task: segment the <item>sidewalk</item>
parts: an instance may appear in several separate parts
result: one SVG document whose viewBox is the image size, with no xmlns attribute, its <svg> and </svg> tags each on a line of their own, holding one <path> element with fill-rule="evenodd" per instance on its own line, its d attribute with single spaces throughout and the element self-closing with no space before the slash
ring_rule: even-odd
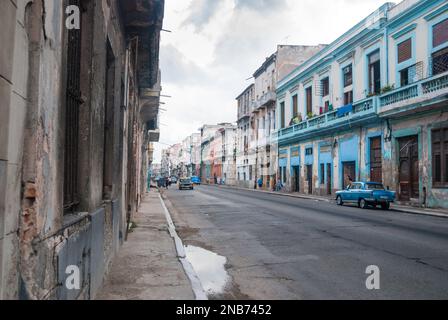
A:
<svg viewBox="0 0 448 320">
<path fill-rule="evenodd" d="M 137 226 L 128 236 L 128 241 L 124 243 L 114 260 L 109 274 L 96 298 L 98 300 L 191 300 L 195 298 L 189 281 L 178 258 L 174 242 L 170 236 L 164 211 L 159 198 L 158 192 L 153 190 L 147 193 L 139 211 L 134 220 Z"/>
<path fill-rule="evenodd" d="M 263 190 L 244 188 L 239 187 L 235 186 L 223 185 L 211 185 L 209 186 L 218 187 L 229 188 L 233 189 L 246 190 L 255 192 L 259 192 L 278 195 L 297 198 L 312 200 L 316 201 L 333 202 L 335 201 L 334 196 L 328 197 L 302 194 L 296 193 L 276 192 Z M 400 212 L 412 214 L 417 214 L 433 216 L 448 218 L 448 214 L 447 210 L 440 209 L 440 210 L 435 209 L 431 209 L 421 208 L 409 206 L 399 205 L 395 203 L 391 205 L 391 211 L 395 211 Z"/>
</svg>

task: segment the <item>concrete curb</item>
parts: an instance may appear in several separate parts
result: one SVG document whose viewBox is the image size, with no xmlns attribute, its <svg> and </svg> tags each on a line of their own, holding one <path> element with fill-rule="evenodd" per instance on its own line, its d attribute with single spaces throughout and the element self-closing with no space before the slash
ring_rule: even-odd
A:
<svg viewBox="0 0 448 320">
<path fill-rule="evenodd" d="M 302 195 L 284 193 L 261 190 L 224 185 L 205 185 L 210 186 L 217 188 L 224 188 L 250 191 L 276 195 L 309 200 L 325 202 L 330 203 L 334 201 L 333 199 L 318 197 Z M 437 217 L 444 218 L 448 218 L 448 213 L 446 213 L 435 211 L 426 211 L 421 209 L 409 207 L 410 208 L 404 207 L 397 207 L 392 204 L 391 210 L 390 211 L 394 212 L 398 212 L 412 214 L 417 214 Z"/>
<path fill-rule="evenodd" d="M 204 301 L 208 299 L 207 295 L 203 288 L 201 283 L 194 269 L 186 256 L 184 246 L 182 241 L 178 235 L 170 213 L 166 206 L 161 194 L 159 190 L 158 195 L 163 209 L 165 213 L 166 220 L 168 225 L 169 232 L 174 241 L 179 261 L 180 261 L 183 267 L 185 273 L 190 281 L 196 300 L 200 300 Z"/>
</svg>

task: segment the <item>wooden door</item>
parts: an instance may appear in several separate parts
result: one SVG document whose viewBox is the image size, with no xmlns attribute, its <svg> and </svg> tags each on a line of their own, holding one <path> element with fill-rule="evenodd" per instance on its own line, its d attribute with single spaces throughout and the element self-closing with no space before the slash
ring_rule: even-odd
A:
<svg viewBox="0 0 448 320">
<path fill-rule="evenodd" d="M 356 180 L 356 164 L 353 160 L 353 162 L 343 162 L 343 189 L 344 189 Z"/>
<path fill-rule="evenodd" d="M 312 194 L 313 188 L 312 184 L 313 184 L 312 178 L 313 176 L 313 166 L 311 165 L 307 165 L 307 175 L 308 189 L 308 193 L 311 194 Z"/>
<path fill-rule="evenodd" d="M 327 194 L 330 195 L 332 194 L 332 167 L 330 163 L 328 163 L 327 166 Z"/>
<path fill-rule="evenodd" d="M 375 137 L 377 138 L 372 138 L 370 141 L 370 181 L 373 182 L 383 183 L 382 174 L 382 154 L 381 137 Z"/>
<path fill-rule="evenodd" d="M 399 198 L 404 201 L 408 201 L 412 198 L 419 198 L 419 174 L 418 151 L 418 136 L 408 136 L 410 137 L 405 137 L 398 140 L 399 150 Z"/>
</svg>

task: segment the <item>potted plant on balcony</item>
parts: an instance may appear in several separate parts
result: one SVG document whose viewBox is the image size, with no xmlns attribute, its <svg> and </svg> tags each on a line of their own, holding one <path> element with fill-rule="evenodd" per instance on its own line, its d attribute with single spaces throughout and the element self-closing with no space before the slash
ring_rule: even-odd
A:
<svg viewBox="0 0 448 320">
<path fill-rule="evenodd" d="M 381 94 L 384 94 L 393 90 L 394 90 L 394 85 L 388 85 L 384 87 L 381 90 Z"/>
<path fill-rule="evenodd" d="M 307 119 L 309 120 L 313 118 L 314 117 L 316 116 L 311 112 L 308 112 L 307 115 Z"/>
</svg>

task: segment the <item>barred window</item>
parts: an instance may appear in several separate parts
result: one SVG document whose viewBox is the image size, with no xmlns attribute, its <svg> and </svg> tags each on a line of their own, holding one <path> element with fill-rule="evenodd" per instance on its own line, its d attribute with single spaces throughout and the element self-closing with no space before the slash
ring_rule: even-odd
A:
<svg viewBox="0 0 448 320">
<path fill-rule="evenodd" d="M 66 87 L 65 105 L 64 160 L 64 210 L 66 213 L 73 212 L 79 203 L 78 186 L 78 167 L 79 127 L 79 108 L 82 103 L 80 87 L 81 51 L 81 30 L 75 29 L 68 30 L 67 52 L 66 73 L 67 80 Z M 68 4 L 80 7 L 80 0 L 70 0 Z"/>
<path fill-rule="evenodd" d="M 344 68 L 343 69 L 344 87 L 346 87 L 352 85 L 353 81 L 353 78 L 352 65 L 350 65 Z"/>
</svg>

